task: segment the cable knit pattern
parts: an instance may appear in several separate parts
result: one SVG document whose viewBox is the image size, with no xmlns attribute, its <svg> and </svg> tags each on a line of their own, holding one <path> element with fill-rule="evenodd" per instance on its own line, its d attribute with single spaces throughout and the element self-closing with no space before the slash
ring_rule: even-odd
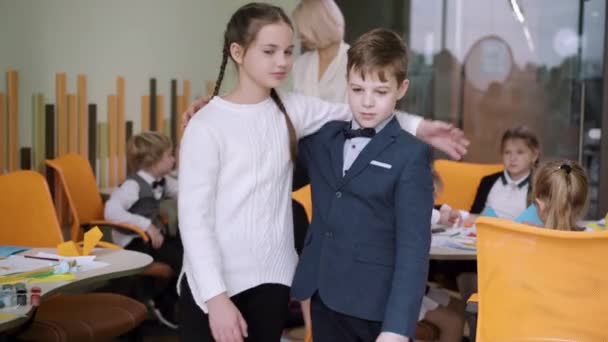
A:
<svg viewBox="0 0 608 342">
<path fill-rule="evenodd" d="M 257 104 L 244 105 L 232 103 L 215 96 L 211 101 L 192 118 L 183 135 L 180 150 L 179 181 L 179 212 L 180 232 L 184 247 L 184 261 L 179 283 L 185 273 L 197 304 L 207 313 L 206 300 L 224 292 L 231 296 L 264 283 L 276 283 L 290 286 L 297 261 L 297 256 L 294 248 L 291 203 L 292 176 L 293 166 L 290 160 L 288 133 L 284 117 L 270 97 Z M 329 103 L 314 98 L 291 94 L 280 94 L 299 138 L 314 133 L 326 122 L 334 120 L 350 120 L 351 115 L 347 105 Z M 401 126 L 413 126 L 414 133 L 419 119 L 409 116 Z"/>
</svg>

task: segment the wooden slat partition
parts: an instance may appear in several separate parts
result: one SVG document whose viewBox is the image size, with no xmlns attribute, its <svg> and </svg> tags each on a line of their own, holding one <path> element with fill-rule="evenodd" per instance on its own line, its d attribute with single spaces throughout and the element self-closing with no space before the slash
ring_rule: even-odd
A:
<svg viewBox="0 0 608 342">
<path fill-rule="evenodd" d="M 67 114 L 66 96 L 67 86 L 66 73 L 56 73 L 56 100 L 55 104 L 56 106 L 57 128 L 57 145 L 56 154 L 59 156 L 65 155 L 68 149 L 67 141 L 68 137 Z"/>
<path fill-rule="evenodd" d="M 87 158 L 88 154 L 88 135 L 89 129 L 87 120 L 88 116 L 87 99 L 87 76 L 83 74 L 79 74 L 77 77 L 78 117 L 79 128 L 78 131 L 78 153 L 83 157 Z"/>
<path fill-rule="evenodd" d="M 125 109 L 125 82 L 124 77 L 120 76 L 116 79 L 117 103 L 117 184 L 123 182 L 126 176 L 125 153 L 126 144 Z"/>
<path fill-rule="evenodd" d="M 150 81 L 149 107 L 150 119 L 149 123 L 150 123 L 149 129 L 153 131 L 158 131 L 158 127 L 156 127 L 157 121 L 157 102 L 156 95 L 157 97 L 156 79 L 152 78 Z"/>
<path fill-rule="evenodd" d="M 107 100 L 108 116 L 108 155 L 107 153 L 108 161 L 108 184 L 111 188 L 117 184 L 117 114 L 116 99 L 117 99 L 115 95 L 109 95 Z"/>
<path fill-rule="evenodd" d="M 98 144 L 97 135 L 98 131 L 97 124 L 97 108 L 96 104 L 88 104 L 88 152 L 87 156 L 94 173 L 97 174 L 97 155 L 98 157 L 97 148 Z"/>
<path fill-rule="evenodd" d="M 77 96 L 74 94 L 68 94 L 67 98 L 68 100 L 68 153 L 79 153 L 78 142 L 79 138 L 78 133 L 78 117 Z"/>
<path fill-rule="evenodd" d="M 164 107 L 164 96 L 162 95 L 157 95 L 156 98 L 157 99 L 156 104 L 156 131 L 162 133 L 166 132 L 165 131 L 164 124 L 164 118 L 165 114 Z"/>
<path fill-rule="evenodd" d="M 7 130 L 8 141 L 7 162 L 9 171 L 16 171 L 19 167 L 19 124 L 18 126 L 19 113 L 18 102 L 19 104 L 18 81 L 18 73 L 14 70 L 10 70 L 7 72 L 8 116 Z"/>
<path fill-rule="evenodd" d="M 52 104 L 46 104 L 44 108 L 45 108 L 45 147 L 44 159 L 55 159 L 55 106 Z M 47 183 L 49 186 L 52 194 L 54 194 L 54 178 L 53 173 L 50 168 L 46 168 L 46 173 Z"/>
<path fill-rule="evenodd" d="M 97 143 L 98 149 L 98 153 L 97 153 L 99 161 L 98 174 L 99 188 L 106 188 L 108 183 L 107 179 L 108 167 L 107 169 L 108 153 L 108 123 L 98 123 L 98 130 L 97 134 L 98 138 Z"/>
<path fill-rule="evenodd" d="M 190 104 L 191 92 L 190 81 L 188 80 L 184 80 L 183 83 L 182 107 L 178 114 L 179 116 L 179 122 L 180 122 L 177 135 L 178 137 L 177 141 L 173 143 L 177 144 L 181 141 L 181 137 L 183 133 L 183 128 L 182 130 L 183 125 L 182 114 L 188 107 Z"/>
<path fill-rule="evenodd" d="M 170 103 L 169 124 L 170 128 L 168 137 L 169 136 L 172 141 L 175 141 L 177 136 L 177 130 L 178 120 L 177 120 L 179 104 L 178 105 L 177 83 L 177 79 L 172 79 L 170 87 Z"/>
<path fill-rule="evenodd" d="M 24 147 L 20 148 L 20 169 L 25 170 L 31 170 L 32 168 L 32 149 L 29 147 Z"/>
<path fill-rule="evenodd" d="M 140 123 L 141 125 L 140 130 L 141 132 L 145 132 L 150 130 L 150 106 L 149 108 L 150 103 L 149 96 L 142 96 L 141 99 L 141 119 Z"/>
<path fill-rule="evenodd" d="M 5 105 L 5 97 L 3 93 L 0 93 L 0 174 L 4 173 L 7 170 L 5 160 L 6 138 L 7 137 L 5 124 L 6 120 Z"/>
<path fill-rule="evenodd" d="M 45 118 L 44 95 L 39 93 L 32 96 L 33 118 L 33 127 L 32 131 L 33 139 L 32 162 L 32 169 L 42 171 L 44 166 L 45 146 Z"/>
</svg>

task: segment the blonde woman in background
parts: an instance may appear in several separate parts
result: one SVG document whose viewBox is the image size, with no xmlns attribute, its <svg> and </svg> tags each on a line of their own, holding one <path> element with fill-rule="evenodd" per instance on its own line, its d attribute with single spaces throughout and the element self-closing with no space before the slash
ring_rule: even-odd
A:
<svg viewBox="0 0 608 342">
<path fill-rule="evenodd" d="M 293 69 L 293 83 L 294 91 L 305 95 L 319 97 L 324 100 L 332 102 L 347 102 L 347 83 L 346 76 L 348 44 L 343 41 L 344 35 L 344 18 L 336 3 L 332 0 L 302 0 L 293 12 L 293 17 L 296 24 L 301 42 L 309 51 L 302 54 L 296 59 Z"/>
</svg>

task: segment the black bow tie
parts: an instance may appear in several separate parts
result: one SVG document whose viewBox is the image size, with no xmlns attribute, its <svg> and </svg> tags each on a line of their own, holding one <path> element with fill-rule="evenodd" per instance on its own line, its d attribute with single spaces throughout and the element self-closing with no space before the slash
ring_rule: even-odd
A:
<svg viewBox="0 0 608 342">
<path fill-rule="evenodd" d="M 345 139 L 350 139 L 358 137 L 363 137 L 372 138 L 376 133 L 375 129 L 373 128 L 362 128 L 358 129 L 344 129 L 343 134 L 344 132 Z"/>
<path fill-rule="evenodd" d="M 161 187 L 163 187 L 165 184 L 165 179 L 164 177 L 159 180 L 155 181 L 152 182 L 152 188 L 155 189 L 160 186 Z"/>
</svg>

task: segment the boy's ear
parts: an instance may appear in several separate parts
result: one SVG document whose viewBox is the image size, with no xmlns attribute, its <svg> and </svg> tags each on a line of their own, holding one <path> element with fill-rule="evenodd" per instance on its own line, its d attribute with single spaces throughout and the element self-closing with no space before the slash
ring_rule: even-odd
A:
<svg viewBox="0 0 608 342">
<path fill-rule="evenodd" d="M 401 83 L 398 88 L 398 100 L 402 99 L 404 95 L 405 95 L 408 89 L 409 85 L 409 81 L 408 79 L 404 79 Z"/>
<path fill-rule="evenodd" d="M 234 42 L 230 44 L 230 48 L 229 49 L 231 58 L 238 64 L 242 64 L 244 54 L 244 50 L 242 46 L 237 43 Z"/>
</svg>

